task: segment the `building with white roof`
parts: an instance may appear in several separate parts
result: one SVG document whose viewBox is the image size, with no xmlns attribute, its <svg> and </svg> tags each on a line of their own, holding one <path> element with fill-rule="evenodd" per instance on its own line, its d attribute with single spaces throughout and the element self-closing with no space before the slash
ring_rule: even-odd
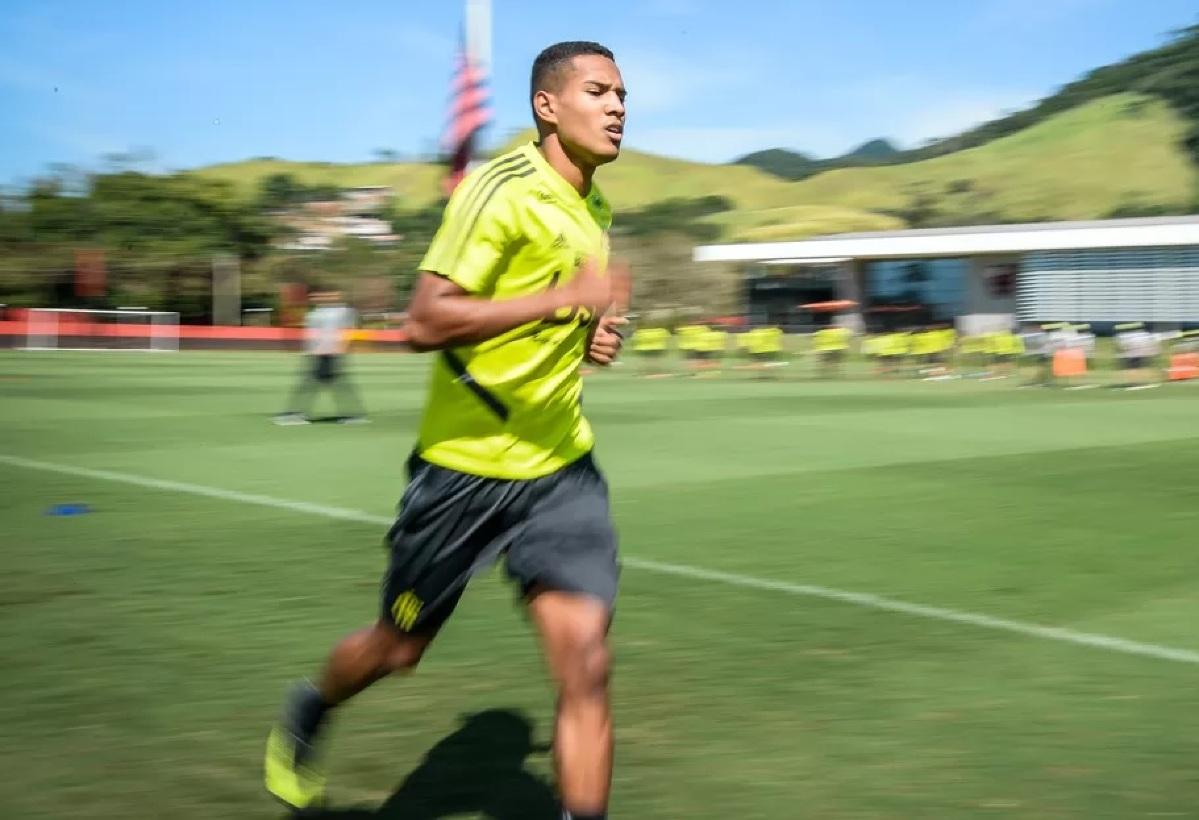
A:
<svg viewBox="0 0 1199 820">
<path fill-rule="evenodd" d="M 878 317 L 908 310 L 913 322 L 956 320 L 963 329 L 1025 321 L 1067 321 L 1097 324 L 1138 321 L 1177 326 L 1199 326 L 1199 215 L 1185 216 L 960 227 L 830 235 L 795 241 L 701 246 L 694 249 L 694 261 L 732 263 L 745 269 L 749 312 L 758 321 L 785 322 L 786 311 L 803 302 L 848 298 L 860 306 L 852 321 L 874 325 Z"/>
</svg>

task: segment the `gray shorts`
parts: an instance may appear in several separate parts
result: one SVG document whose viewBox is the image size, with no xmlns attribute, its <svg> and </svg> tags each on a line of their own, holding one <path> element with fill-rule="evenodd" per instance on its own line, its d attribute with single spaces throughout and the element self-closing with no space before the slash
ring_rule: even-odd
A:
<svg viewBox="0 0 1199 820">
<path fill-rule="evenodd" d="M 615 602 L 619 572 L 616 534 L 610 517 L 608 487 L 590 453 L 551 475 L 526 480 L 511 480 L 481 477 L 435 466 L 413 453 L 408 462 L 409 482 L 401 500 L 398 517 L 384 540 L 391 556 L 382 584 L 382 616 L 406 633 L 433 633 L 448 619 L 472 576 L 505 555 L 507 573 L 525 595 L 534 585 L 593 596 L 611 609 Z"/>
</svg>

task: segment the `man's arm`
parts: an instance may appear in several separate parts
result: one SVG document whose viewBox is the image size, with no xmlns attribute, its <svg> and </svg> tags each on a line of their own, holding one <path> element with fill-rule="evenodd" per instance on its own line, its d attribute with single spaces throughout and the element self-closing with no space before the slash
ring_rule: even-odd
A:
<svg viewBox="0 0 1199 820">
<path fill-rule="evenodd" d="M 611 303 L 612 313 L 600 316 L 593 324 L 588 334 L 586 358 L 590 363 L 602 366 L 607 366 L 614 362 L 619 355 L 623 344 L 625 332 L 621 327 L 628 324 L 627 315 L 631 301 L 632 280 L 628 264 L 622 260 L 610 262 L 608 270 L 608 276 L 611 283 Z"/>
<path fill-rule="evenodd" d="M 611 284 L 607 277 L 599 273 L 593 261 L 587 261 L 569 282 L 542 292 L 506 300 L 492 300 L 470 295 L 463 288 L 446 278 L 429 272 L 421 272 L 409 308 L 405 331 L 411 346 L 418 351 L 429 351 L 484 341 L 531 322 L 550 318 L 561 309 L 579 307 L 603 312 L 611 302 Z"/>
</svg>

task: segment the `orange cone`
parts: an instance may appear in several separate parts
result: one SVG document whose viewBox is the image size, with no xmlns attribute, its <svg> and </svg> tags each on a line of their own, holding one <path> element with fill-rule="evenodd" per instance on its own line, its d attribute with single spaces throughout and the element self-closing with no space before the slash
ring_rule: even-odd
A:
<svg viewBox="0 0 1199 820">
<path fill-rule="evenodd" d="M 1055 352 L 1053 360 L 1053 374 L 1055 378 L 1061 378 L 1080 377 L 1086 375 L 1087 367 L 1085 352 L 1080 348 L 1065 348 Z"/>
<path fill-rule="evenodd" d="M 1172 354 L 1167 372 L 1167 378 L 1171 381 L 1178 381 L 1199 378 L 1199 353 L 1194 352 Z"/>
</svg>

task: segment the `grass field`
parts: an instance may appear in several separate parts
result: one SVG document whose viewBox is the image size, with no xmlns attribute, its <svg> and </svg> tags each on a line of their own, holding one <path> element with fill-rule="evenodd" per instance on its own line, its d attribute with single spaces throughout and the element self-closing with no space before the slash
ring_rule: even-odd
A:
<svg viewBox="0 0 1199 820">
<path fill-rule="evenodd" d="M 1008 382 L 816 382 L 791 367 L 786 380 L 636 380 L 625 369 L 591 378 L 585 403 L 599 434 L 598 457 L 610 478 L 626 563 L 615 631 L 618 753 L 613 818 L 1117 818 L 1197 816 L 1199 804 L 1199 551 L 1199 384 L 1136 393 L 1019 391 Z M 353 366 L 376 423 L 364 427 L 270 425 L 299 363 L 283 354 L 0 353 L 0 470 L 5 570 L 0 577 L 1 818 L 272 818 L 280 815 L 259 784 L 263 739 L 289 680 L 312 671 L 334 638 L 375 616 L 383 524 L 402 488 L 402 467 L 418 420 L 425 361 L 412 356 L 359 355 Z M 551 817 L 547 754 L 552 700 L 529 629 L 499 573 L 478 580 L 417 675 L 374 687 L 340 715 L 331 740 L 331 818 Z M 897 612 L 876 598 L 832 599 L 841 590 L 939 609 Z M 49 517 L 46 508 L 67 501 L 90 504 L 90 515 Z M 1039 635 L 1010 631 L 1024 623 L 1067 630 Z M 1085 633 L 1136 642 L 1081 645 Z M 288 510 L 279 499 L 324 506 Z"/>
</svg>

